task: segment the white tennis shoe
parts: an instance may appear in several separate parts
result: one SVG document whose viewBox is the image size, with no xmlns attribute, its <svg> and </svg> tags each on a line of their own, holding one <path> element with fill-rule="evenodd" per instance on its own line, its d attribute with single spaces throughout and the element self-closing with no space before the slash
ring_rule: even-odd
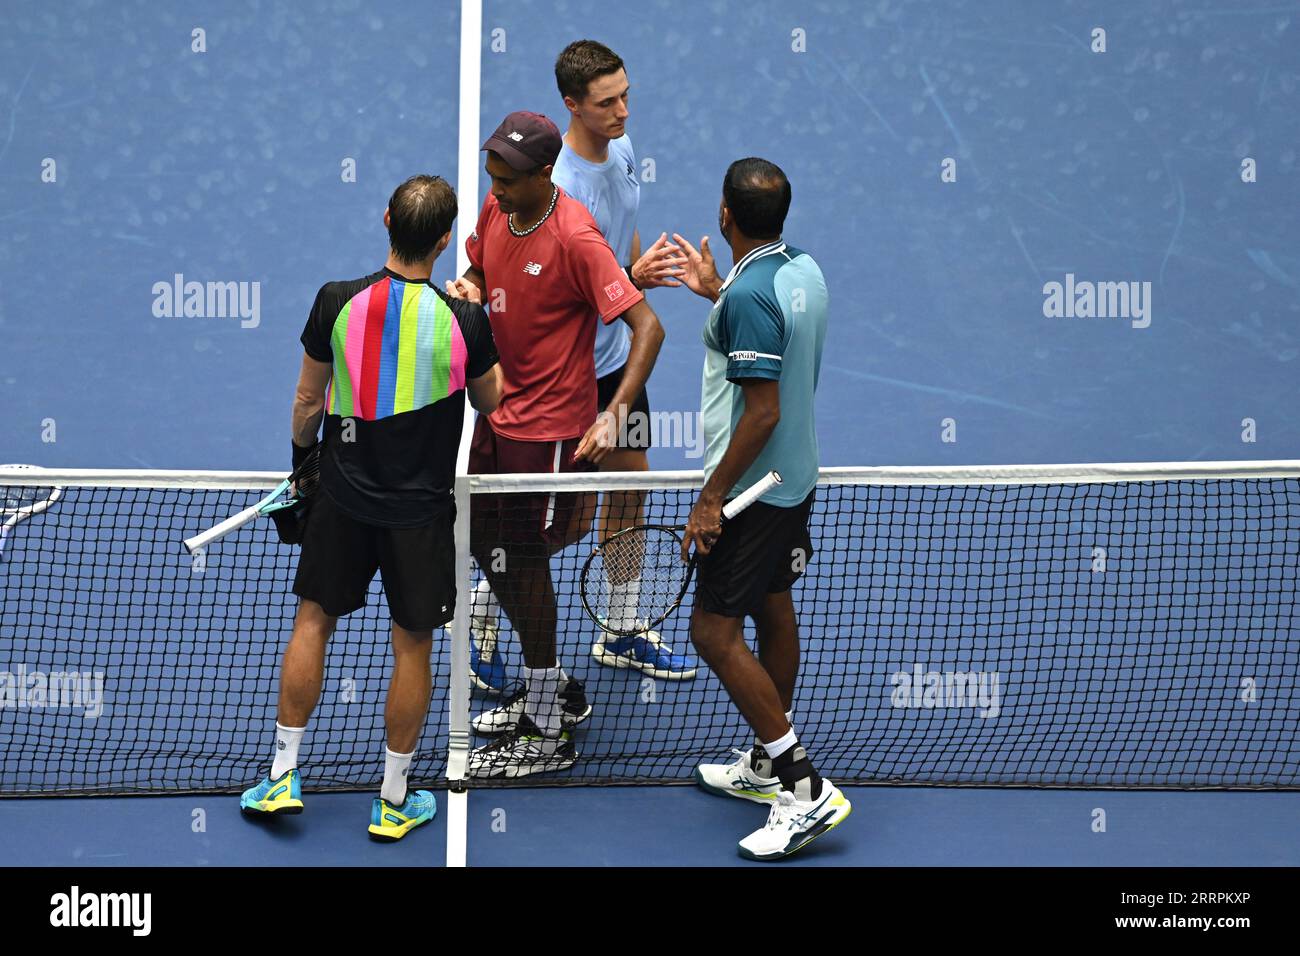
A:
<svg viewBox="0 0 1300 956">
<path fill-rule="evenodd" d="M 700 787 L 711 793 L 735 797 L 770 806 L 782 788 L 779 776 L 765 777 L 756 772 L 753 765 L 753 750 L 743 751 L 733 748 L 733 752 L 739 758 L 730 764 L 697 764 L 695 778 Z"/>
<path fill-rule="evenodd" d="M 783 789 L 778 792 L 765 825 L 740 841 L 738 845 L 739 854 L 746 859 L 763 861 L 776 860 L 789 855 L 835 827 L 851 814 L 851 803 L 832 782 L 822 779 L 822 793 L 817 799 L 805 801 L 799 800 L 793 792 Z"/>
</svg>

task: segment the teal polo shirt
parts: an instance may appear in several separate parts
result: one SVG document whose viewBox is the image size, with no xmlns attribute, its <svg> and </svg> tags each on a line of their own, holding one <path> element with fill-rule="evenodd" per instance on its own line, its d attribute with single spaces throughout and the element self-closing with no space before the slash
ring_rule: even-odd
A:
<svg viewBox="0 0 1300 956">
<path fill-rule="evenodd" d="M 779 381 L 780 420 L 761 453 L 726 497 L 734 497 L 772 470 L 779 472 L 784 482 L 764 495 L 760 501 L 787 508 L 801 503 L 815 486 L 820 467 L 813 406 L 827 324 L 828 294 L 822 272 L 809 254 L 778 240 L 752 250 L 733 267 L 701 333 L 706 350 L 702 382 L 701 413 L 706 445 L 704 466 L 706 477 L 711 475 L 724 455 L 745 407 L 740 381 L 751 377 Z"/>
</svg>

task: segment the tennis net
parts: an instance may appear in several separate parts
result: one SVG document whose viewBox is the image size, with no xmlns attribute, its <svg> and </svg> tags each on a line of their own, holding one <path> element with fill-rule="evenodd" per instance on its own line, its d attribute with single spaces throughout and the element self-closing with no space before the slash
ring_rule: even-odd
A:
<svg viewBox="0 0 1300 956">
<path fill-rule="evenodd" d="M 814 552 L 793 592 L 803 643 L 794 724 L 823 776 L 843 782 L 1077 787 L 1300 788 L 1300 637 L 1293 630 L 1300 547 L 1300 462 L 822 470 L 811 523 Z M 298 549 L 280 544 L 265 520 L 190 557 L 180 540 L 257 501 L 281 476 L 270 474 L 0 470 L 0 492 L 10 499 L 37 485 L 63 489 L 57 502 L 10 527 L 0 557 L 0 795 L 234 791 L 260 780 L 270 762 L 280 657 L 297 601 L 290 592 Z M 595 531 L 551 558 L 560 664 L 584 685 L 594 713 L 576 732 L 579 760 L 571 770 L 512 781 L 529 785 L 689 782 L 694 765 L 749 746 L 750 734 L 720 685 L 703 663 L 692 680 L 666 681 L 596 662 L 591 651 L 606 636 L 585 615 L 577 592 L 580 568 L 597 540 Z M 383 770 L 382 709 L 389 668 L 387 609 L 377 580 L 363 610 L 343 620 L 330 648 L 324 692 L 303 747 L 301 768 L 309 790 L 376 787 Z M 702 483 L 698 472 L 474 477 L 459 479 L 460 501 L 490 493 L 506 512 L 536 495 L 638 491 L 641 521 L 681 526 Z M 448 771 L 448 740 L 465 741 L 469 714 L 450 705 L 451 643 L 436 635 L 433 702 L 412 772 L 413 781 L 437 785 Z M 677 653 L 689 654 L 690 598 L 658 631 Z M 502 614 L 496 645 L 507 675 L 518 676 L 523 661 L 508 617 Z M 458 548 L 466 594 L 476 578 L 463 540 Z M 475 694 L 474 713 L 498 702 Z"/>
</svg>

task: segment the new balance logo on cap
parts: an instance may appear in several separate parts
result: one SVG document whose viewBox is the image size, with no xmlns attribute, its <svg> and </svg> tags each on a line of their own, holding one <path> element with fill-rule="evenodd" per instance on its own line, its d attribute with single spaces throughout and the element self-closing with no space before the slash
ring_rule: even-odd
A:
<svg viewBox="0 0 1300 956">
<path fill-rule="evenodd" d="M 529 261 L 524 267 L 523 271 L 528 274 L 535 276 L 539 275 L 542 268 L 541 264 L 531 261 Z"/>
<path fill-rule="evenodd" d="M 524 137 L 519 132 L 515 131 L 508 134 L 508 138 L 516 142 L 522 141 Z"/>
<path fill-rule="evenodd" d="M 619 281 L 616 281 L 606 286 L 603 291 L 611 302 L 615 302 L 624 295 L 624 289 Z"/>
</svg>

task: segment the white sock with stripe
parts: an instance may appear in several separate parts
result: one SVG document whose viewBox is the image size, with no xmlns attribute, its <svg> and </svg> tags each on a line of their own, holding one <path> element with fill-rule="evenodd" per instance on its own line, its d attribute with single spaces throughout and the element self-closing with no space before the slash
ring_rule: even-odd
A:
<svg viewBox="0 0 1300 956">
<path fill-rule="evenodd" d="M 407 775 L 414 753 L 401 754 L 385 748 L 385 772 L 380 796 L 395 808 L 404 805 L 407 794 Z"/>
<path fill-rule="evenodd" d="M 276 727 L 276 751 L 270 775 L 271 780 L 278 779 L 290 770 L 295 769 L 298 764 L 298 753 L 300 744 L 307 728 L 293 728 L 285 727 L 277 722 Z"/>
</svg>

